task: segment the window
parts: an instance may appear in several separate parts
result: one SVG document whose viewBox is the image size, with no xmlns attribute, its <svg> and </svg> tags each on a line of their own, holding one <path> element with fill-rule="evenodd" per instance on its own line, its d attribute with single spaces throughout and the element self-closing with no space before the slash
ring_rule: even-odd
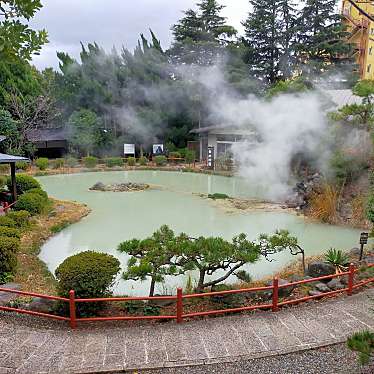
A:
<svg viewBox="0 0 374 374">
<path fill-rule="evenodd" d="M 370 47 L 369 50 L 369 55 L 373 55 L 372 54 L 373 47 Z"/>
<path fill-rule="evenodd" d="M 371 69 L 371 65 L 370 63 L 367 67 L 367 73 L 370 73 Z"/>
</svg>

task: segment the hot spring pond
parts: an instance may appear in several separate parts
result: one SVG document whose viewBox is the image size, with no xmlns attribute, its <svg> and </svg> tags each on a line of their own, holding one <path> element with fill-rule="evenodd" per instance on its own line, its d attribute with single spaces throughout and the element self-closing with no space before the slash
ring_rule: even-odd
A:
<svg viewBox="0 0 374 374">
<path fill-rule="evenodd" d="M 45 243 L 41 250 L 40 257 L 52 272 L 67 257 L 78 252 L 90 249 L 109 253 L 118 257 L 122 263 L 122 268 L 126 268 L 127 256 L 116 251 L 117 245 L 122 241 L 133 238 L 144 238 L 150 235 L 163 224 L 167 224 L 178 233 L 183 231 L 194 237 L 201 235 L 208 236 L 221 236 L 229 240 L 237 234 L 243 232 L 253 239 L 261 233 L 269 233 L 279 228 L 287 229 L 298 238 L 307 256 L 321 253 L 331 247 L 349 249 L 357 245 L 360 231 L 348 228 L 307 222 L 303 218 L 287 212 L 269 212 L 261 211 L 229 213 L 208 199 L 199 198 L 198 193 L 225 193 L 234 197 L 261 197 L 261 191 L 254 189 L 242 179 L 191 173 L 152 171 L 121 171 L 49 176 L 37 178 L 50 196 L 64 200 L 73 200 L 87 204 L 92 210 L 91 214 L 78 223 L 68 227 Z M 290 261 L 296 258 L 286 251 L 273 256 L 274 262 L 269 262 L 264 259 L 245 268 L 255 278 L 270 275 Z M 89 187 L 99 181 L 106 184 L 126 182 L 147 183 L 156 187 L 142 192 L 101 192 L 89 191 Z M 149 283 L 118 280 L 115 289 L 116 294 L 137 295 L 144 295 L 148 293 Z M 165 284 L 157 284 L 158 293 L 174 292 L 176 286 L 185 286 L 187 276 L 168 277 Z M 236 277 L 228 278 L 228 283 L 236 281 Z"/>
</svg>

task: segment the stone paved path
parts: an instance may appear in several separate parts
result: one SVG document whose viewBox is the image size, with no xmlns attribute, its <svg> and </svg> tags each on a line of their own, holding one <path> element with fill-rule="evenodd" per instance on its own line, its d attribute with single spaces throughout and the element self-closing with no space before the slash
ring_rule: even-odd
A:
<svg viewBox="0 0 374 374">
<path fill-rule="evenodd" d="M 368 297 L 374 297 L 374 288 L 353 296 L 323 302 L 304 304 L 298 307 L 284 309 L 276 313 L 266 312 L 190 321 L 179 325 L 172 323 L 145 324 L 140 326 L 120 324 L 114 325 L 104 323 L 90 328 L 85 327 L 72 332 L 64 325 L 44 324 L 38 319 L 21 318 L 0 314 L 0 374 L 7 373 L 83 373 L 113 371 L 128 369 L 143 369 L 147 368 L 235 361 L 241 358 L 255 358 L 297 351 L 343 341 L 353 332 L 369 328 L 374 329 L 374 312 L 370 311 L 374 304 Z"/>
</svg>

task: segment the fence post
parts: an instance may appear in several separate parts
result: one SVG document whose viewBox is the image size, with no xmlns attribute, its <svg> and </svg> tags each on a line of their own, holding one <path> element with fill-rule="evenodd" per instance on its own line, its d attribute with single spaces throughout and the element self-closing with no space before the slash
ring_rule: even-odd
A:
<svg viewBox="0 0 374 374">
<path fill-rule="evenodd" d="M 349 296 L 352 295 L 354 280 L 355 267 L 353 263 L 352 262 L 349 266 L 348 283 L 348 288 L 347 293 Z"/>
<path fill-rule="evenodd" d="M 279 281 L 277 277 L 276 276 L 273 280 L 273 289 L 272 306 L 272 310 L 273 312 L 277 312 L 279 309 L 278 305 L 279 293 Z"/>
<path fill-rule="evenodd" d="M 76 310 L 75 295 L 75 291 L 73 290 L 72 289 L 69 293 L 69 301 L 70 319 L 70 326 L 73 330 L 74 329 L 77 327 L 76 316 Z"/>
<path fill-rule="evenodd" d="M 177 323 L 182 323 L 183 321 L 183 300 L 182 296 L 183 292 L 182 288 L 177 288 Z"/>
</svg>

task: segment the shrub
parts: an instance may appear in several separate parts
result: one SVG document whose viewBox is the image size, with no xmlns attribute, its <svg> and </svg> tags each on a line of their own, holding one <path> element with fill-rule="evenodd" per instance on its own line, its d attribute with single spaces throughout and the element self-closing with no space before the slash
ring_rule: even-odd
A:
<svg viewBox="0 0 374 374">
<path fill-rule="evenodd" d="M 10 170 L 10 169 L 9 165 L 5 164 L 0 164 L 0 174 L 9 174 Z"/>
<path fill-rule="evenodd" d="M 175 159 L 180 158 L 182 157 L 180 153 L 178 152 L 170 152 L 169 154 L 169 158 L 173 158 Z"/>
<path fill-rule="evenodd" d="M 371 193 L 368 198 L 366 205 L 366 216 L 368 220 L 374 223 L 374 193 Z"/>
<path fill-rule="evenodd" d="M 98 163 L 98 159 L 97 158 L 92 156 L 88 156 L 83 158 L 83 162 L 86 168 L 92 168 L 96 167 Z"/>
<path fill-rule="evenodd" d="M 20 195 L 26 192 L 31 189 L 36 188 L 41 188 L 41 187 L 38 181 L 34 178 L 28 175 L 24 174 L 17 174 L 16 177 L 16 183 L 17 193 Z M 11 179 L 9 176 L 7 179 L 7 186 L 10 191 L 11 189 Z"/>
<path fill-rule="evenodd" d="M 167 161 L 166 157 L 162 155 L 159 155 L 154 157 L 154 160 L 157 166 L 162 166 L 166 165 Z"/>
<path fill-rule="evenodd" d="M 19 229 L 11 227 L 4 226 L 0 226 L 0 237 L 9 237 L 13 238 L 20 239 L 21 233 L 20 233 Z"/>
<path fill-rule="evenodd" d="M 18 228 L 23 228 L 28 226 L 30 217 L 30 213 L 29 212 L 24 210 L 19 210 L 21 211 L 11 211 L 7 213 L 6 218 L 10 219 L 15 222 L 15 226 Z"/>
<path fill-rule="evenodd" d="M 36 215 L 42 213 L 44 209 L 46 206 L 46 199 L 40 195 L 36 193 L 31 193 L 27 192 L 19 197 L 19 198 L 14 206 L 14 209 L 18 211 L 23 210 L 21 211 L 26 211 L 30 213 L 30 215 Z"/>
<path fill-rule="evenodd" d="M 374 350 L 374 333 L 368 330 L 364 330 L 364 331 L 353 334 L 347 341 L 347 345 L 350 350 L 358 352 L 359 361 L 363 365 L 368 364 L 373 356 Z"/>
<path fill-rule="evenodd" d="M 119 166 L 123 166 L 124 163 L 122 158 L 118 157 L 112 157 L 110 158 L 106 158 L 105 161 L 106 166 L 110 168 L 113 167 Z"/>
<path fill-rule="evenodd" d="M 41 171 L 42 169 L 42 171 L 47 169 L 49 165 L 49 160 L 46 158 L 38 158 L 37 160 L 36 158 L 35 164 Z"/>
<path fill-rule="evenodd" d="M 5 176 L 0 175 L 0 189 L 3 189 L 7 184 L 7 177 Z"/>
<path fill-rule="evenodd" d="M 16 228 L 17 226 L 17 222 L 10 217 L 9 218 L 9 214 L 5 216 L 0 216 L 0 226 L 10 227 L 12 228 Z"/>
<path fill-rule="evenodd" d="M 326 262 L 334 266 L 335 266 L 337 272 L 345 271 L 345 267 L 349 264 L 349 256 L 341 250 L 337 250 L 333 248 L 330 248 L 325 255 L 324 258 Z"/>
<path fill-rule="evenodd" d="M 17 259 L 16 254 L 19 249 L 20 243 L 19 239 L 11 237 L 0 236 L 0 274 L 7 273 L 14 274 L 16 269 L 17 263 Z"/>
<path fill-rule="evenodd" d="M 63 167 L 65 163 L 65 160 L 63 158 L 59 158 L 52 161 L 52 168 L 54 169 L 58 169 Z"/>
<path fill-rule="evenodd" d="M 40 188 L 34 188 L 27 191 L 28 195 L 29 193 L 33 193 L 38 195 L 42 197 L 44 198 L 42 199 L 48 200 L 48 196 L 47 192 L 46 192 Z"/>
<path fill-rule="evenodd" d="M 185 159 L 186 163 L 190 164 L 194 162 L 195 160 L 195 151 L 191 150 L 187 150 L 186 152 Z"/>
<path fill-rule="evenodd" d="M 55 234 L 60 232 L 66 228 L 70 225 L 69 222 L 65 221 L 62 222 L 54 225 L 50 228 L 50 229 L 52 233 L 56 233 Z"/>
<path fill-rule="evenodd" d="M 140 165 L 142 166 L 146 166 L 148 164 L 148 160 L 147 158 L 143 156 L 144 157 L 140 157 L 139 162 Z"/>
<path fill-rule="evenodd" d="M 65 164 L 69 167 L 74 167 L 78 165 L 78 160 L 76 158 L 72 157 L 67 157 L 65 160 Z"/>
<path fill-rule="evenodd" d="M 63 263 L 59 265 L 55 272 L 56 278 L 58 282 L 58 294 L 63 297 L 69 297 L 69 290 L 74 290 L 77 298 L 85 298 L 106 297 L 111 295 L 111 288 L 115 281 L 117 275 L 120 270 L 120 262 L 114 257 L 108 254 L 91 251 L 85 251 L 69 257 L 65 259 Z M 103 303 L 78 303 L 77 310 L 79 315 L 87 315 L 94 314 L 99 310 L 104 307 Z"/>
<path fill-rule="evenodd" d="M 29 167 L 29 163 L 25 161 L 18 161 L 20 162 L 16 162 L 16 169 L 18 170 L 22 170 L 24 171 L 28 169 Z"/>
<path fill-rule="evenodd" d="M 136 165 L 136 161 L 135 157 L 129 157 L 128 156 L 127 161 L 128 166 L 134 166 Z"/>
<path fill-rule="evenodd" d="M 213 194 L 208 194 L 208 198 L 215 200 L 220 199 L 226 199 L 230 198 L 227 194 L 219 193 L 215 193 Z"/>
</svg>

